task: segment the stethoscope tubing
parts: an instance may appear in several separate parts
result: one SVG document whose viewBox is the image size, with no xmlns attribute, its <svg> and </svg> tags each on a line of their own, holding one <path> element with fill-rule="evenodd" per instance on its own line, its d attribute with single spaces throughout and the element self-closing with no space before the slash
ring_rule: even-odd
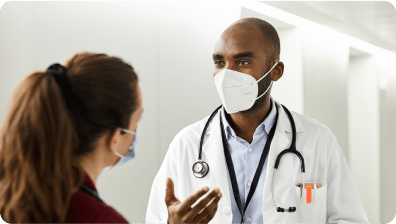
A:
<svg viewBox="0 0 396 224">
<path fill-rule="evenodd" d="M 296 132 L 295 123 L 293 118 L 289 110 L 283 105 L 282 106 L 288 117 L 291 124 L 292 130 L 292 142 L 289 148 L 284 150 L 277 156 L 276 161 L 274 166 L 274 170 L 272 178 L 271 189 L 272 201 L 278 212 L 295 212 L 301 207 L 303 199 L 302 195 L 300 195 L 300 203 L 298 207 L 297 208 L 293 207 L 289 207 L 289 209 L 284 209 L 277 206 L 274 199 L 273 188 L 276 172 L 279 166 L 282 156 L 286 154 L 287 153 L 292 153 L 296 155 L 299 157 L 301 165 L 301 169 L 303 181 L 303 190 L 305 187 L 305 166 L 304 159 L 300 152 L 297 151 L 296 146 Z"/>
<path fill-rule="evenodd" d="M 296 146 L 296 129 L 294 120 L 289 110 L 283 105 L 282 106 L 288 117 L 291 124 L 292 130 L 292 140 L 291 144 L 289 148 L 282 151 L 277 157 L 275 162 L 271 185 L 271 189 L 272 201 L 278 212 L 295 212 L 301 207 L 303 199 L 302 195 L 300 195 L 300 203 L 297 208 L 293 207 L 289 207 L 289 209 L 284 209 L 276 205 L 273 195 L 273 186 L 277 169 L 278 169 L 282 156 L 288 153 L 292 153 L 296 155 L 300 159 L 302 176 L 303 180 L 303 190 L 305 187 L 305 166 L 304 159 L 300 152 L 297 151 Z M 193 166 L 193 174 L 198 178 L 202 178 L 206 176 L 209 170 L 209 166 L 206 162 L 202 161 L 202 150 L 204 138 L 208 127 L 214 117 L 222 106 L 221 105 L 213 111 L 205 125 L 201 136 L 199 148 L 199 156 L 198 161 Z M 206 173 L 202 174 L 196 173 L 194 170 L 194 166 L 198 163 L 207 164 L 207 169 Z"/>
<path fill-rule="evenodd" d="M 198 161 L 202 161 L 202 150 L 204 138 L 205 135 L 208 127 L 214 116 L 216 115 L 220 108 L 222 108 L 222 105 L 221 105 L 214 111 L 213 111 L 208 120 L 206 123 L 201 136 L 199 150 L 199 154 Z"/>
</svg>

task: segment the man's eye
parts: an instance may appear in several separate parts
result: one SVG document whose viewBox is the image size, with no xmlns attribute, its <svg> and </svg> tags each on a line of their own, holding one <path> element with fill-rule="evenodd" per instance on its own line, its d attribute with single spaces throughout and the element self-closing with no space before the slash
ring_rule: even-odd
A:
<svg viewBox="0 0 396 224">
<path fill-rule="evenodd" d="M 242 65 L 249 65 L 250 63 L 246 61 L 240 61 L 239 64 Z"/>
<path fill-rule="evenodd" d="M 216 61 L 213 63 L 217 66 L 220 66 L 222 62 L 223 61 Z"/>
</svg>

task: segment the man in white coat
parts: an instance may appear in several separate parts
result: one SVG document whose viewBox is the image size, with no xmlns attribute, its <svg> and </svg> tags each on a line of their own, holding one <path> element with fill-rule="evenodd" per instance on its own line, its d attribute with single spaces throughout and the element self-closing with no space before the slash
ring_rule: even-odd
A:
<svg viewBox="0 0 396 224">
<path fill-rule="evenodd" d="M 166 193 L 165 184 L 167 177 L 174 181 L 174 194 L 182 201 L 204 186 L 212 188 L 218 187 L 223 195 L 217 206 L 217 211 L 210 223 L 264 223 L 291 223 L 337 223 L 341 222 L 368 223 L 367 218 L 345 159 L 335 137 L 328 128 L 312 118 L 293 112 L 289 117 L 285 108 L 281 104 L 270 97 L 272 82 L 277 81 L 283 76 L 284 64 L 279 61 L 280 43 L 276 30 L 268 22 L 255 18 L 240 19 L 224 31 L 215 46 L 213 57 L 215 66 L 214 81 L 223 105 L 209 122 L 203 139 L 202 160 L 208 164 L 210 170 L 203 178 L 197 178 L 193 173 L 192 167 L 197 162 L 200 142 L 205 125 L 208 121 L 208 117 L 183 129 L 174 139 L 171 144 L 161 167 L 153 183 L 146 216 L 146 223 L 166 223 L 168 219 L 167 204 L 164 200 Z M 274 168 L 277 157 L 283 150 L 292 148 L 293 131 L 295 134 L 295 147 L 302 156 L 305 164 L 305 172 L 303 177 L 301 160 L 296 154 L 287 153 L 282 156 L 273 180 Z"/>
</svg>

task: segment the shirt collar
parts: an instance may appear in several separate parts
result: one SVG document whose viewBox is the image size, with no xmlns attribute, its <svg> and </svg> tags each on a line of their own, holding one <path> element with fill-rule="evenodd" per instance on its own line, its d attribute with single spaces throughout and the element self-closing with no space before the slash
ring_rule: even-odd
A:
<svg viewBox="0 0 396 224">
<path fill-rule="evenodd" d="M 276 109 L 275 101 L 270 97 L 271 110 L 267 117 L 265 119 L 256 129 L 254 135 L 258 135 L 262 134 L 263 130 L 268 135 L 275 121 L 277 108 Z M 230 136 L 231 137 L 236 137 L 236 135 L 234 131 L 228 122 L 225 115 L 226 112 L 223 106 L 221 109 L 221 115 L 224 127 L 225 133 L 228 140 Z"/>
<path fill-rule="evenodd" d="M 92 180 L 86 172 L 84 170 L 84 177 L 83 184 L 92 190 L 96 192 L 97 192 L 97 190 Z M 78 168 L 77 168 L 73 166 L 73 169 L 77 178 L 78 179 L 79 179 L 79 175 Z"/>
<path fill-rule="evenodd" d="M 84 185 L 88 187 L 92 190 L 96 192 L 97 192 L 97 190 L 92 180 L 86 172 L 85 171 L 84 184 Z"/>
<path fill-rule="evenodd" d="M 234 131 L 229 124 L 227 120 L 225 114 L 225 110 L 223 106 L 221 109 L 221 116 L 224 128 L 224 129 L 227 139 L 231 136 L 231 137 L 235 137 L 236 135 Z"/>
</svg>

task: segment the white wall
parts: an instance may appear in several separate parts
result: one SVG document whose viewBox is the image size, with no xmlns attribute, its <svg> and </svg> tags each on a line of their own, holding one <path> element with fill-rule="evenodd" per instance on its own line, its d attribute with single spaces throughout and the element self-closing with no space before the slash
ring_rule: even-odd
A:
<svg viewBox="0 0 396 224">
<path fill-rule="evenodd" d="M 103 52 L 114 56 L 118 56 L 131 63 L 138 74 L 142 88 L 144 112 L 142 120 L 139 124 L 139 141 L 135 159 L 126 165 L 104 173 L 99 179 L 97 187 L 100 194 L 106 202 L 113 206 L 129 220 L 143 222 L 150 188 L 153 179 L 158 170 L 160 162 L 159 151 L 159 133 L 158 124 L 159 120 L 158 87 L 158 33 L 157 24 L 158 20 L 157 7 L 156 3 L 126 2 L 119 3 L 103 2 L 8 2 L 2 7 L 0 15 L 0 64 L 1 85 L 0 98 L 0 113 L 2 122 L 14 88 L 28 73 L 34 70 L 45 70 L 51 63 L 58 62 L 62 63 L 74 54 L 83 51 Z"/>
<path fill-rule="evenodd" d="M 312 117 L 328 127 L 336 137 L 346 159 L 349 162 L 347 149 L 348 145 L 347 106 L 347 77 L 349 57 L 349 46 L 336 36 L 330 32 L 318 32 L 313 29 L 305 29 L 301 29 L 302 36 L 304 87 L 304 111 L 306 115 Z"/>
<path fill-rule="evenodd" d="M 376 68 L 376 59 L 371 55 L 362 52 L 361 55 L 351 57 L 348 72 L 348 105 L 349 165 L 353 177 L 369 220 L 371 222 L 380 222 L 381 199 L 380 164 L 380 143 L 379 102 L 378 79 L 378 72 Z"/>
<path fill-rule="evenodd" d="M 396 65 L 393 59 L 388 57 L 386 57 L 377 59 L 378 71 L 380 76 L 385 83 L 379 91 L 380 103 L 380 154 L 381 152 L 380 161 L 381 161 L 380 166 L 381 171 L 380 175 L 381 179 L 381 223 L 387 223 L 395 218 L 396 208 L 396 192 L 395 194 L 396 178 L 395 172 L 396 170 L 396 164 L 395 160 L 396 156 Z"/>
</svg>

